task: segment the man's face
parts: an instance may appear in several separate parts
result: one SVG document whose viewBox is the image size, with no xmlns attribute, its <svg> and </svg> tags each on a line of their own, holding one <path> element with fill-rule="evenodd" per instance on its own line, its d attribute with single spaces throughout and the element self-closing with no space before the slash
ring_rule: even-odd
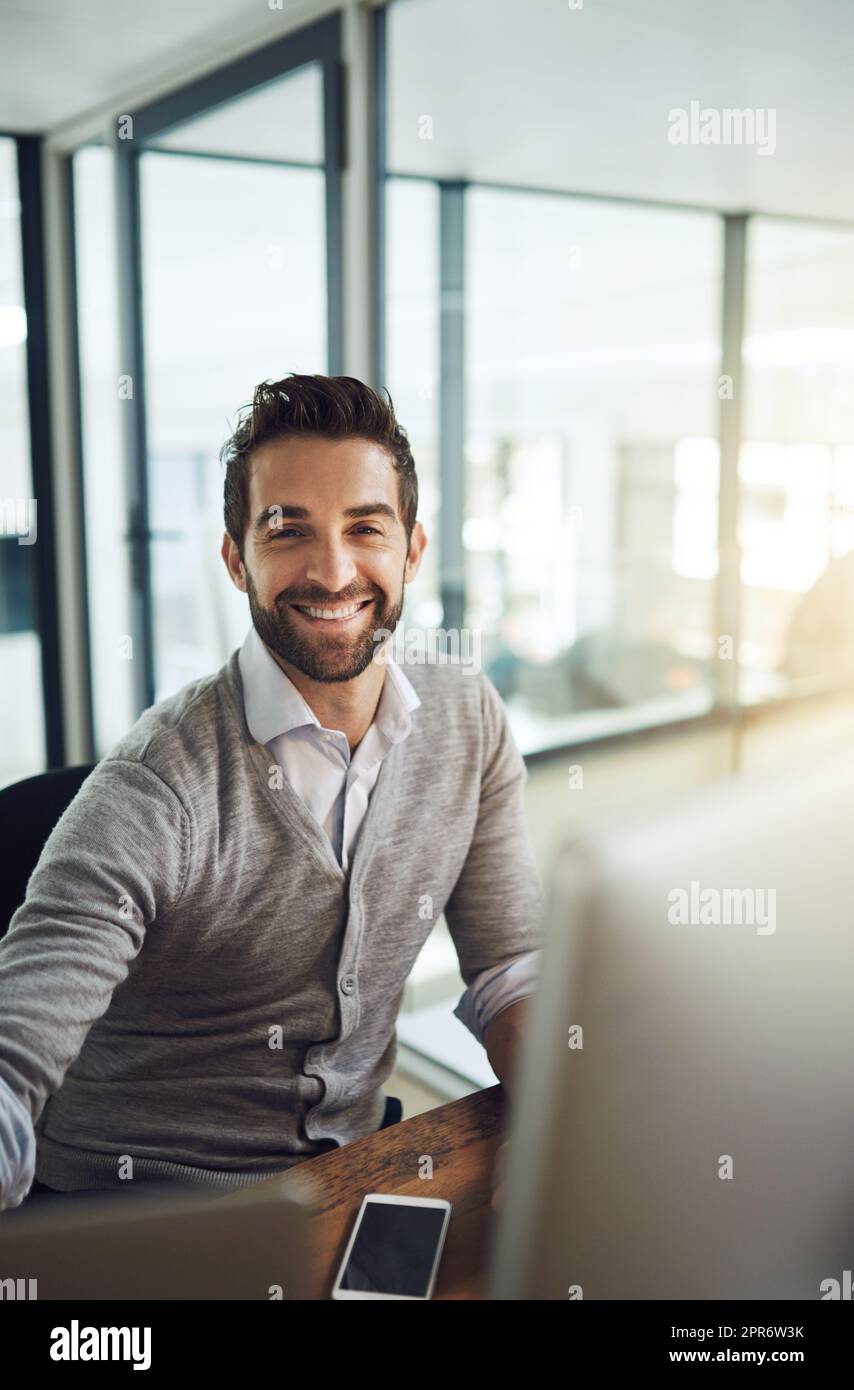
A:
<svg viewBox="0 0 854 1390">
<path fill-rule="evenodd" d="M 398 477 L 388 452 L 374 442 L 355 437 L 333 441 L 309 435 L 268 442 L 254 451 L 249 486 L 249 514 L 242 566 L 231 538 L 225 537 L 222 553 L 234 582 L 248 594 L 253 623 L 263 641 L 275 654 L 314 681 L 331 682 L 350 681 L 368 667 L 382 642 L 374 642 L 375 631 L 393 632 L 402 614 L 404 585 L 416 575 L 426 537 L 417 523 L 409 550 L 398 508 Z"/>
</svg>

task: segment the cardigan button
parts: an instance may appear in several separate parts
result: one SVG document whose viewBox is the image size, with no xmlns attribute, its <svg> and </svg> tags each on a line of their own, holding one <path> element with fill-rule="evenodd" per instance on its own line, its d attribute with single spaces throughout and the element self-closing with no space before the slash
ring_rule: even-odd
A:
<svg viewBox="0 0 854 1390">
<path fill-rule="evenodd" d="M 355 977 L 351 975 L 344 975 L 340 982 L 340 987 L 342 992 L 349 995 L 353 993 L 355 989 Z"/>
</svg>

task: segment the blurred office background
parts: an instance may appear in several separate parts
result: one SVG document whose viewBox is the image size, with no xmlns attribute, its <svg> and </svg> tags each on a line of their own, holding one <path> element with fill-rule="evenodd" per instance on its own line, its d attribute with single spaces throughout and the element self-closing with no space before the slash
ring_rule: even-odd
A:
<svg viewBox="0 0 854 1390">
<path fill-rule="evenodd" d="M 854 719 L 854 92 L 850 80 L 854 9 L 846 0 L 716 0 L 390 0 L 389 4 L 148 0 L 32 0 L 26 8 L 3 2 L 0 116 L 0 502 L 1 783 L 104 754 L 146 706 L 221 665 L 248 630 L 247 601 L 230 586 L 218 553 L 223 529 L 219 448 L 258 381 L 294 371 L 352 374 L 388 388 L 414 448 L 429 546 L 403 612 L 406 627 L 465 629 L 479 635 L 482 664 L 503 696 L 527 766 L 531 835 L 544 876 L 556 835 L 615 811 L 853 736 Z M 406 1112 L 492 1081 L 486 1057 L 450 1013 L 462 989 L 449 936 L 440 922 L 413 972 L 399 1029 Z M 671 111 L 699 106 L 775 113 L 775 141 L 749 144 L 671 144 Z M 37 535 L 27 534 L 29 499 L 37 500 Z"/>
</svg>

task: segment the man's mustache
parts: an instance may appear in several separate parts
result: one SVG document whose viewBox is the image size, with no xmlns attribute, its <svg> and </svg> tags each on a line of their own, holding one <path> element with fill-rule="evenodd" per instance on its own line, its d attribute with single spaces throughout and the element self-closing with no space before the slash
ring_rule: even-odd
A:
<svg viewBox="0 0 854 1390">
<path fill-rule="evenodd" d="M 327 596 L 300 596 L 294 597 L 281 595 L 276 599 L 277 604 L 323 607 L 332 607 L 344 604 L 372 601 L 382 596 L 371 594 L 369 595 L 331 597 Z"/>
</svg>

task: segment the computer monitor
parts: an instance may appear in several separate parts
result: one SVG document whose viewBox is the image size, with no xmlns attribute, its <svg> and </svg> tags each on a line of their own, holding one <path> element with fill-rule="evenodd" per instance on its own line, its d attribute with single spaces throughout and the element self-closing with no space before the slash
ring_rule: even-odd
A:
<svg viewBox="0 0 854 1390">
<path fill-rule="evenodd" d="M 543 972 L 520 1059 L 518 1097 L 511 1110 L 505 1198 L 491 1252 L 490 1295 L 502 1299 L 819 1299 L 832 1296 L 854 1263 L 854 756 L 846 751 L 769 776 L 738 777 L 562 843 L 548 884 Z"/>
</svg>

